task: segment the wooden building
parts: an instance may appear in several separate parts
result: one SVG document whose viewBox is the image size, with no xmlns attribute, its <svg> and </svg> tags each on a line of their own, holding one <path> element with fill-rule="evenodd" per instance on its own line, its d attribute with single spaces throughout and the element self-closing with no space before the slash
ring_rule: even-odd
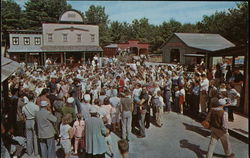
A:
<svg viewBox="0 0 250 158">
<path fill-rule="evenodd" d="M 37 60 L 39 65 L 43 65 L 48 57 L 54 62 L 59 63 L 67 63 L 69 58 L 73 58 L 76 62 L 80 60 L 86 60 L 90 57 L 92 59 L 94 55 L 101 56 L 103 51 L 99 44 L 99 29 L 98 25 L 88 25 L 84 24 L 83 17 L 78 11 L 74 10 L 68 10 L 61 15 L 58 23 L 43 23 L 41 31 L 25 30 L 13 30 L 9 31 L 10 43 L 10 47 L 8 50 L 11 59 L 19 62 L 32 63 Z"/>
<path fill-rule="evenodd" d="M 248 115 L 249 98 L 248 89 L 249 88 L 248 83 L 248 51 L 247 46 L 235 46 L 237 47 L 233 47 L 220 50 L 216 51 L 213 52 L 208 54 L 209 66 L 214 65 L 214 63 L 212 63 L 213 59 L 214 58 L 218 58 L 218 57 L 226 59 L 231 59 L 232 63 L 231 62 L 232 69 L 233 71 L 235 67 L 238 67 L 243 74 L 244 75 L 244 79 L 241 93 L 240 106 L 238 110 L 239 111 L 244 114 Z M 240 61 L 240 59 L 243 59 L 243 61 Z"/>
<path fill-rule="evenodd" d="M 191 64 L 195 64 L 200 63 L 201 59 L 203 58 L 205 59 L 205 63 L 208 63 L 208 54 L 215 51 L 221 50 L 227 48 L 234 47 L 235 45 L 218 34 L 212 34 L 192 33 L 174 33 L 161 47 L 163 54 L 162 58 L 163 62 L 170 63 Z"/>
<path fill-rule="evenodd" d="M 119 54 L 120 53 L 125 52 L 137 55 L 143 54 L 146 55 L 148 54 L 149 46 L 149 44 L 147 43 L 142 43 L 138 41 L 140 40 L 130 40 L 126 43 L 122 43 L 112 44 L 108 45 L 103 48 L 104 52 L 103 55 L 107 57 L 111 57 Z"/>
</svg>

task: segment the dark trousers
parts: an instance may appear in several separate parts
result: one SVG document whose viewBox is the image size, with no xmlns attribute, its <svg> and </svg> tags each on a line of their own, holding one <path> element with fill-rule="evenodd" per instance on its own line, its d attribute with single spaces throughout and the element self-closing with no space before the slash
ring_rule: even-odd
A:
<svg viewBox="0 0 250 158">
<path fill-rule="evenodd" d="M 197 116 L 199 113 L 199 101 L 200 103 L 199 99 L 200 101 L 200 96 L 198 95 L 192 95 L 192 112 L 194 116 Z"/>
<path fill-rule="evenodd" d="M 145 117 L 145 127 L 148 128 L 150 127 L 150 111 L 147 111 Z"/>
<path fill-rule="evenodd" d="M 233 121 L 234 120 L 233 111 L 235 108 L 234 106 L 227 106 L 223 108 L 225 109 L 224 110 L 227 112 L 228 112 L 228 120 Z"/>
<path fill-rule="evenodd" d="M 17 121 L 16 123 L 15 132 L 14 132 L 16 136 L 20 136 L 25 137 L 25 122 L 23 121 Z"/>
<path fill-rule="evenodd" d="M 105 153 L 101 154 L 94 155 L 86 153 L 86 158 L 105 158 Z"/>
</svg>

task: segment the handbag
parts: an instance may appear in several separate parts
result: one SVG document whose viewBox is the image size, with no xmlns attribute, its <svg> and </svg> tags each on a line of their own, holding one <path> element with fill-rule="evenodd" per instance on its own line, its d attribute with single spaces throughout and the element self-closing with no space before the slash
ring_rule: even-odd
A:
<svg viewBox="0 0 250 158">
<path fill-rule="evenodd" d="M 203 120 L 205 121 L 201 121 L 203 122 L 201 123 L 204 128 L 209 129 L 210 128 L 210 124 L 207 120 Z"/>
</svg>

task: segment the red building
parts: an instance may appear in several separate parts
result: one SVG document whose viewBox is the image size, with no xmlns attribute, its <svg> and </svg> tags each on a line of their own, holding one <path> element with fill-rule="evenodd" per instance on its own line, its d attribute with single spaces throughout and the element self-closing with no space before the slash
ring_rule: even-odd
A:
<svg viewBox="0 0 250 158">
<path fill-rule="evenodd" d="M 148 54 L 149 44 L 147 43 L 142 43 L 138 41 L 140 40 L 130 40 L 126 43 L 124 43 L 112 44 L 108 45 L 103 48 L 104 52 L 103 56 L 110 57 L 111 57 L 118 54 L 120 52 L 126 52 L 137 55 L 143 54 L 147 55 Z"/>
</svg>

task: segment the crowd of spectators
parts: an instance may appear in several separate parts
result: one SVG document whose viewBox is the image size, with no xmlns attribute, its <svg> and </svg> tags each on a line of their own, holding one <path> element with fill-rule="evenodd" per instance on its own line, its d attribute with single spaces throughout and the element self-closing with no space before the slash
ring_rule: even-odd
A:
<svg viewBox="0 0 250 158">
<path fill-rule="evenodd" d="M 178 64 L 166 65 L 147 65 L 144 58 L 142 63 L 139 59 L 128 64 L 120 62 L 116 59 L 109 59 L 105 64 L 99 65 L 98 58 L 86 64 L 79 63 L 78 65 L 51 65 L 48 61 L 45 68 L 23 66 L 21 71 L 10 77 L 8 86 L 10 91 L 9 99 L 5 100 L 2 109 L 2 120 L 1 128 L 4 152 L 19 158 L 24 150 L 30 156 L 39 154 L 43 158 L 52 158 L 56 157 L 56 145 L 60 144 L 64 151 L 66 158 L 73 154 L 77 155 L 80 152 L 85 152 L 87 157 L 104 157 L 105 153 L 113 156 L 111 141 L 110 132 L 121 133 L 123 140 L 131 141 L 132 132 L 140 138 L 146 137 L 145 131 L 152 123 L 159 128 L 164 125 L 162 118 L 163 113 L 175 112 L 179 114 L 187 114 L 193 117 L 199 117 L 200 114 L 207 114 L 211 108 L 211 99 L 215 97 L 225 100 L 227 105 L 223 109 L 228 112 L 229 121 L 234 121 L 233 110 L 239 106 L 243 80 L 243 75 L 238 68 L 231 70 L 231 66 L 225 63 L 219 64 L 209 69 L 205 68 L 204 63 L 195 66 L 191 72 L 187 66 Z M 25 139 L 26 144 L 21 141 Z"/>
</svg>

